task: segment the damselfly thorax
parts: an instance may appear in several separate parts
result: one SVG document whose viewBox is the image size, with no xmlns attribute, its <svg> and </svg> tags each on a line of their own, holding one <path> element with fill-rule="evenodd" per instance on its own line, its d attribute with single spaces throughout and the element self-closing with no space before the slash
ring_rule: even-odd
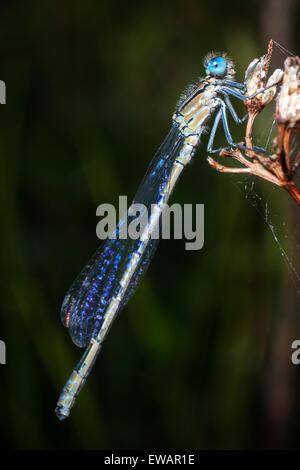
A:
<svg viewBox="0 0 300 470">
<path fill-rule="evenodd" d="M 180 162 L 185 165 L 190 161 L 199 142 L 201 135 L 205 129 L 206 125 L 216 109 L 220 105 L 216 99 L 219 86 L 214 78 L 205 78 L 198 86 L 193 93 L 184 100 L 177 109 L 172 118 L 174 123 L 178 123 L 178 130 L 184 135 L 185 139 L 184 145 L 177 159 Z"/>
</svg>

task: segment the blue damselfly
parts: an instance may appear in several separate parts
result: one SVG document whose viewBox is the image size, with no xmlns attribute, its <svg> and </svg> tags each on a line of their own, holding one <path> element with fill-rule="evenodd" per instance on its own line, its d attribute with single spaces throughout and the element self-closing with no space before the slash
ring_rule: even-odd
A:
<svg viewBox="0 0 300 470">
<path fill-rule="evenodd" d="M 213 149 L 213 144 L 218 124 L 222 121 L 226 139 L 230 147 L 238 147 L 242 149 L 252 150 L 242 145 L 234 143 L 230 133 L 227 118 L 227 110 L 238 125 L 243 121 L 237 115 L 229 99 L 230 95 L 241 100 L 247 100 L 245 84 L 234 81 L 235 72 L 233 62 L 224 54 L 209 53 L 204 60 L 206 77 L 199 80 L 195 86 L 191 86 L 178 102 L 176 110 L 172 118 L 172 126 L 167 136 L 155 155 L 150 165 L 134 199 L 134 204 L 142 204 L 149 210 L 153 206 L 148 224 L 141 232 L 139 239 L 109 238 L 94 255 L 71 287 L 64 300 L 61 314 L 64 325 L 68 327 L 72 339 L 77 346 L 86 347 L 86 351 L 67 382 L 57 403 L 56 414 L 62 420 L 70 414 L 70 410 L 91 369 L 114 319 L 131 297 L 148 266 L 159 241 L 151 236 L 159 227 L 162 212 L 184 167 L 191 161 L 202 134 L 214 112 L 216 114 L 207 145 L 208 152 L 217 152 L 221 149 Z M 127 213 L 124 219 L 118 223 L 117 236 L 124 222 L 129 223 L 131 216 Z"/>
</svg>

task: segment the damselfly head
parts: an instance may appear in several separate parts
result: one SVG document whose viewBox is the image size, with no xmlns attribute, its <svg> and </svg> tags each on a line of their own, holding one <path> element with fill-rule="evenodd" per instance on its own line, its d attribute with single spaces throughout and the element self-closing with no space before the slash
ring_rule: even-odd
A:
<svg viewBox="0 0 300 470">
<path fill-rule="evenodd" d="M 210 52 L 204 59 L 204 68 L 205 66 L 207 76 L 212 77 L 223 79 L 231 79 L 234 77 L 235 73 L 234 65 L 231 59 L 224 53 L 220 53 Z"/>
</svg>

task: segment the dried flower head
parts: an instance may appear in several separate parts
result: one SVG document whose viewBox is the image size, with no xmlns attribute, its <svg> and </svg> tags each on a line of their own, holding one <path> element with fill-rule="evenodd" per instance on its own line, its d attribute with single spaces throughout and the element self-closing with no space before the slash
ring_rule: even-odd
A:
<svg viewBox="0 0 300 470">
<path fill-rule="evenodd" d="M 289 57 L 285 60 L 283 82 L 276 104 L 276 121 L 286 125 L 286 127 L 293 128 L 300 126 L 300 57 Z"/>
<path fill-rule="evenodd" d="M 267 81 L 267 77 L 271 59 L 273 44 L 272 40 L 270 42 L 268 52 L 259 59 L 254 59 L 249 65 L 245 74 L 246 90 L 246 94 L 253 97 L 245 102 L 248 111 L 257 114 L 268 104 L 272 101 L 277 91 L 277 85 L 281 80 L 284 72 L 280 69 L 275 70 Z"/>
</svg>

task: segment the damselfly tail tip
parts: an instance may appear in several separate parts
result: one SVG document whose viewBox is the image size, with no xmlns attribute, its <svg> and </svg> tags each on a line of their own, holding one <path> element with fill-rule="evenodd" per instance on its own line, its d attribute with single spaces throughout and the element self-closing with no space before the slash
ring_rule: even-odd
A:
<svg viewBox="0 0 300 470">
<path fill-rule="evenodd" d="M 70 409 L 65 407 L 61 406 L 58 405 L 55 410 L 56 415 L 58 418 L 58 419 L 62 421 L 66 419 L 70 414 Z"/>
</svg>

